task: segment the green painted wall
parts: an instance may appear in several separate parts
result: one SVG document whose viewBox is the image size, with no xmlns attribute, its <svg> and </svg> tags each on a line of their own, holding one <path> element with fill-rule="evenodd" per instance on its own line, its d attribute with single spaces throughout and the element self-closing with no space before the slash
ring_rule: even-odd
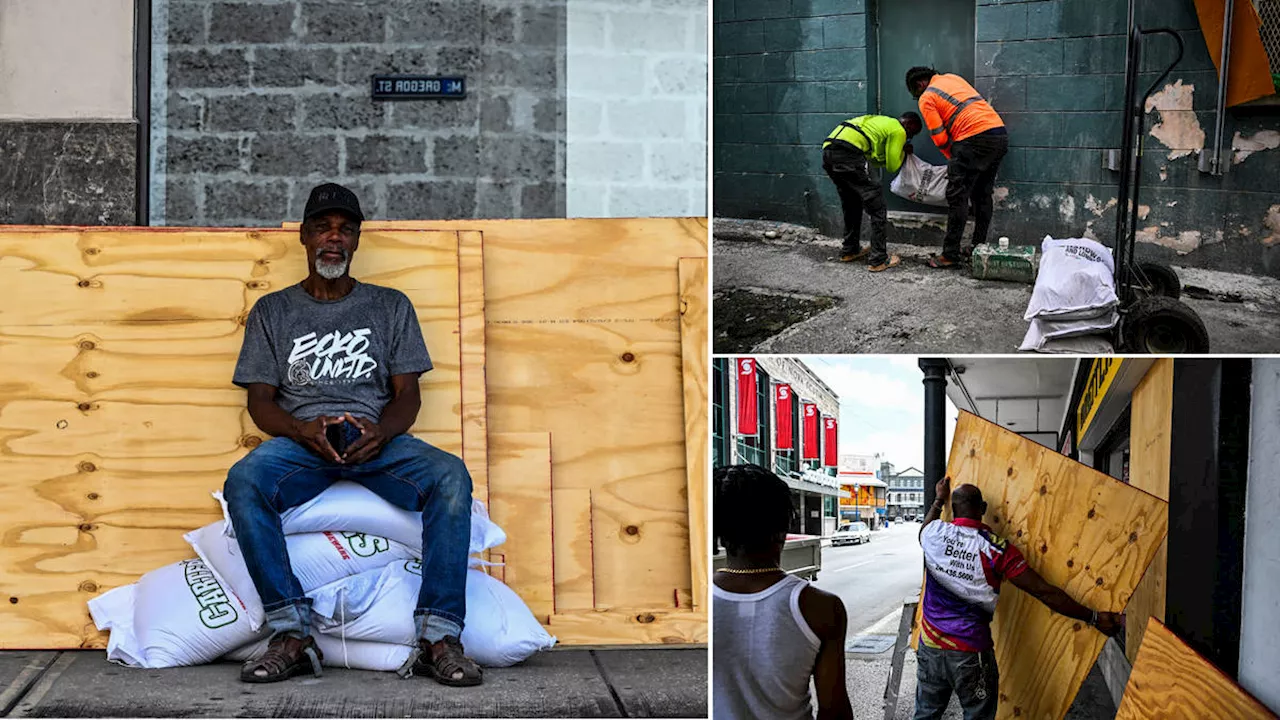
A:
<svg viewBox="0 0 1280 720">
<path fill-rule="evenodd" d="M 714 212 L 717 216 L 773 219 L 815 226 L 836 237 L 840 232 L 839 200 L 820 166 L 820 140 L 841 117 L 872 109 L 877 89 L 866 67 L 875 60 L 875 0 L 712 0 L 715 14 L 714 79 Z M 1046 234 L 1063 237 L 1091 234 L 1109 244 L 1113 238 L 1118 173 L 1102 168 L 1102 150 L 1120 146 L 1127 0 L 976 0 L 976 86 L 993 104 L 1009 126 L 1011 148 L 997 180 L 997 210 L 991 233 L 1034 245 Z M 1159 110 L 1148 113 L 1143 185 L 1140 254 L 1170 262 L 1280 277 L 1280 149 L 1264 150 L 1231 165 L 1223 178 L 1199 173 L 1195 151 L 1171 160 L 1171 149 L 1149 133 L 1158 122 L 1169 122 Z M 1217 79 L 1191 0 L 1138 0 L 1137 17 L 1142 27 L 1172 27 L 1186 41 L 1186 56 L 1156 92 L 1179 83 L 1190 96 L 1195 122 L 1212 145 Z M 1280 130 L 1277 108 L 1235 108 L 1227 111 L 1227 146 L 1234 136 Z M 1143 86 L 1149 86 L 1175 50 L 1170 40 L 1157 37 L 1149 41 L 1143 64 Z M 844 46 L 826 48 L 825 23 L 836 20 L 860 27 L 862 35 L 846 35 Z M 893 229 L 890 240 L 941 243 L 941 229 Z M 797 33 L 779 32 L 784 27 L 808 28 Z M 917 205 L 922 213 L 940 210 Z"/>
</svg>

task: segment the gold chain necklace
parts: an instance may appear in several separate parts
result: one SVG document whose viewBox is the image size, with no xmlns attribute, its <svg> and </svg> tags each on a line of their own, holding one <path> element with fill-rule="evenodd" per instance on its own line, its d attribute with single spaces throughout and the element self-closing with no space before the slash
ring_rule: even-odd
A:
<svg viewBox="0 0 1280 720">
<path fill-rule="evenodd" d="M 763 574 L 778 571 L 782 568 L 776 567 L 756 568 L 720 568 L 715 572 L 720 572 L 732 574 L 741 574 L 745 575 L 754 574 Z"/>
</svg>

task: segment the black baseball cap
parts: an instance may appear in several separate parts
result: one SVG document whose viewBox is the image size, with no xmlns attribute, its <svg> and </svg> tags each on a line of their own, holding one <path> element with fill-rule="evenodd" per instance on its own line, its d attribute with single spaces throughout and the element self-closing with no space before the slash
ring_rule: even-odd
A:
<svg viewBox="0 0 1280 720">
<path fill-rule="evenodd" d="M 312 189 L 305 208 L 303 221 L 308 220 L 317 215 L 331 211 L 341 211 L 360 222 L 365 220 L 356 195 L 350 190 L 336 183 L 324 183 Z"/>
</svg>

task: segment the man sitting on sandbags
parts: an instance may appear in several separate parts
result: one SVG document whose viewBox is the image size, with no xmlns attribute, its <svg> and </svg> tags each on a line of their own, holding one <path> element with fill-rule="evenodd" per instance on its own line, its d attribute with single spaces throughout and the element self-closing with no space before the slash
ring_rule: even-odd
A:
<svg viewBox="0 0 1280 720">
<path fill-rule="evenodd" d="M 229 516 L 250 577 L 260 596 L 272 634 L 266 654 L 243 665 L 241 680 L 260 683 L 281 681 L 310 671 L 319 676 L 321 655 L 310 632 L 311 603 L 291 569 L 280 513 L 311 500 L 339 479 L 357 482 L 401 509 L 422 513 L 422 581 L 414 616 L 418 647 L 411 659 L 414 674 L 427 674 L 446 686 L 480 685 L 481 668 L 465 655 L 461 642 L 469 548 L 472 480 L 461 459 L 407 434 L 421 406 L 418 377 L 433 368 L 411 301 L 400 291 L 358 282 L 348 274 L 364 217 L 354 193 L 331 182 L 312 189 L 299 235 L 308 255 L 309 274 L 302 282 L 260 298 L 250 312 L 233 381 L 248 390 L 248 410 L 257 427 L 273 437 L 230 468 L 224 490 Z"/>
</svg>

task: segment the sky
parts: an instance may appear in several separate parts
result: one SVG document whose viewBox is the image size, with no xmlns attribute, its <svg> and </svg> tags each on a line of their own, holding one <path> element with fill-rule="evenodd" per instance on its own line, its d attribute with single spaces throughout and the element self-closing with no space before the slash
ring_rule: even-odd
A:
<svg viewBox="0 0 1280 720">
<path fill-rule="evenodd" d="M 807 356 L 800 359 L 837 394 L 840 404 L 839 433 L 839 452 L 870 455 L 881 454 L 881 460 L 893 463 L 897 472 L 912 466 L 923 470 L 923 375 L 914 356 Z M 946 447 L 949 452 L 957 411 L 948 398 L 946 421 L 947 436 Z"/>
</svg>

